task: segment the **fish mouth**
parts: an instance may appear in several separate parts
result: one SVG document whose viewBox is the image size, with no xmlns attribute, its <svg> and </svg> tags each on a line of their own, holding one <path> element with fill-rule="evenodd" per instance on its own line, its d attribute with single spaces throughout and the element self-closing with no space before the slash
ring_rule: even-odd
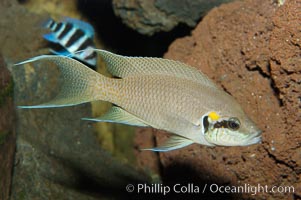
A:
<svg viewBox="0 0 301 200">
<path fill-rule="evenodd" d="M 256 134 L 252 134 L 251 137 L 248 138 L 246 142 L 243 146 L 245 146 L 255 144 L 261 143 L 262 139 L 262 135 L 261 137 L 262 131 L 260 130 L 256 132 L 254 133 Z"/>
</svg>

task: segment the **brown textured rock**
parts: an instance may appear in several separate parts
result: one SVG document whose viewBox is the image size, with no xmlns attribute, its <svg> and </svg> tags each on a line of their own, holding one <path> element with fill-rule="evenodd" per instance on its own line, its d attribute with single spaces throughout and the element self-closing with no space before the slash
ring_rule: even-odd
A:
<svg viewBox="0 0 301 200">
<path fill-rule="evenodd" d="M 180 23 L 186 24 L 189 26 L 195 26 L 198 20 L 208 11 L 212 8 L 223 3 L 231 1 L 232 0 L 213 0 L 209 1 L 205 0 L 129 0 L 113 0 L 113 7 L 116 15 L 120 17 L 123 21 L 127 25 L 140 33 L 147 35 L 152 35 L 157 32 L 164 31 L 169 31 Z"/>
<path fill-rule="evenodd" d="M 14 112 L 13 99 L 12 100 L 13 92 L 13 84 L 12 79 L 3 59 L 2 55 L 0 53 L 0 199 L 5 200 L 9 199 L 10 190 L 11 186 L 11 179 L 14 160 L 15 144 Z"/>
<path fill-rule="evenodd" d="M 138 128 L 136 132 L 135 143 L 135 150 L 136 148 L 135 154 L 137 161 L 138 166 L 145 169 L 145 170 L 153 172 L 156 172 L 156 174 L 160 174 L 160 162 L 157 153 L 150 151 L 143 151 L 139 149 L 148 148 L 155 146 L 155 139 L 153 133 L 153 132 L 157 131 L 157 130 L 149 128 Z"/>
<path fill-rule="evenodd" d="M 17 132 L 17 141 L 11 195 L 10 199 L 102 199 L 106 197 L 118 197 L 125 192 L 124 187 L 127 183 L 148 182 L 151 178 L 143 171 L 123 160 L 117 159 L 111 154 L 100 147 L 90 123 L 82 121 L 82 117 L 92 115 L 91 104 L 79 105 L 81 106 L 56 109 L 17 109 L 17 121 L 15 125 Z M 30 13 L 26 8 L 19 5 L 17 1 L 0 0 L 0 53 L 4 57 L 0 61 L 0 88 L 7 86 L 6 79 L 2 85 L 2 68 L 5 64 L 11 69 L 14 80 L 14 99 L 16 105 L 23 105 L 31 103 L 38 103 L 53 97 L 58 89 L 59 85 L 57 68 L 49 63 L 42 63 L 26 64 L 26 66 L 11 66 L 15 62 L 48 52 L 45 41 L 43 44 L 42 31 L 37 24 L 45 19 L 46 15 Z M 6 191 L 0 196 L 1 200 L 3 196 L 7 197 L 9 185 L 11 154 L 15 146 L 5 143 L 5 147 L 0 145 L 1 153 L 0 157 L 0 191 Z M 7 104 L 10 106 L 0 107 L 0 132 L 3 124 L 10 128 L 8 111 L 13 109 L 13 105 Z M 7 152 L 2 154 L 3 147 Z M 1 187 L 4 182 L 5 188 Z M 7 113 L 3 112 L 7 109 Z M 5 158 L 4 163 L 1 162 Z"/>
<path fill-rule="evenodd" d="M 283 6 L 278 6 L 270 1 L 246 0 L 231 3 L 212 10 L 195 29 L 191 36 L 176 40 L 170 47 L 165 57 L 171 59 L 180 60 L 198 68 L 204 72 L 238 100 L 248 114 L 259 126 L 263 131 L 263 140 L 262 144 L 245 147 L 217 147 L 211 148 L 198 145 L 192 145 L 186 148 L 165 153 L 160 153 L 160 160 L 162 164 L 165 182 L 179 182 L 180 176 L 185 176 L 185 182 L 195 182 L 199 184 L 212 183 L 217 183 L 221 185 L 256 186 L 266 186 L 270 189 L 274 186 L 293 186 L 296 191 L 286 192 L 260 192 L 253 196 L 252 192 L 231 196 L 238 199 L 290 199 L 301 198 L 300 193 L 301 141 L 300 132 L 301 106 L 300 95 L 301 83 L 300 46 L 301 34 L 300 30 L 301 14 L 301 1 L 286 0 Z M 166 137 L 163 132 L 159 132 L 156 136 L 160 145 Z M 177 174 L 177 178 L 173 177 Z"/>
</svg>

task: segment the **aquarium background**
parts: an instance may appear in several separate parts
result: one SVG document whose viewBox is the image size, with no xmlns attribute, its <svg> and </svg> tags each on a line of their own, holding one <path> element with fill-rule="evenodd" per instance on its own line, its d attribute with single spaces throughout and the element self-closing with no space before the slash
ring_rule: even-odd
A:
<svg viewBox="0 0 301 200">
<path fill-rule="evenodd" d="M 179 199 L 189 197 L 202 199 L 301 199 L 300 175 L 301 171 L 301 38 L 301 3 L 297 0 L 276 1 L 266 0 L 210 1 L 196 0 L 7 0 L 0 0 L 0 199 L 125 199 L 160 198 Z M 98 116 L 106 112 L 111 105 L 105 102 L 94 102 L 72 107 L 47 109 L 22 110 L 15 106 L 41 103 L 56 95 L 59 85 L 59 73 L 56 67 L 47 62 L 13 66 L 13 64 L 37 55 L 48 54 L 52 45 L 41 37 L 48 31 L 40 27 L 42 23 L 50 17 L 57 20 L 65 16 L 80 19 L 89 23 L 96 29 L 95 42 L 97 48 L 108 50 L 122 55 L 160 57 L 181 61 L 197 68 L 206 74 L 241 104 L 247 113 L 263 131 L 263 139 L 261 144 L 244 147 L 207 147 L 195 144 L 182 149 L 164 153 L 157 153 L 139 150 L 142 148 L 160 145 L 169 137 L 169 133 L 151 128 L 138 128 L 107 123 L 93 123 L 81 120 L 82 117 Z M 221 188 L 245 187 L 249 191 L 239 192 L 214 191 L 215 184 Z M 107 75 L 105 63 L 99 58 L 96 71 Z M 270 190 L 254 192 L 259 186 L 267 186 Z M 271 191 L 272 186 L 282 189 L 275 192 Z M 171 188 L 170 192 L 164 194 L 165 188 Z M 145 188 L 138 191 L 138 185 Z M 173 189 L 178 183 L 180 188 Z"/>
</svg>

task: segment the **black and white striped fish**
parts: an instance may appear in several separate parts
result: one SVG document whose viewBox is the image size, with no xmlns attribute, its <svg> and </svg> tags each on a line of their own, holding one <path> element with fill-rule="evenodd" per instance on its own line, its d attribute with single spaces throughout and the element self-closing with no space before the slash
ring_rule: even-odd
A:
<svg viewBox="0 0 301 200">
<path fill-rule="evenodd" d="M 50 29 L 51 32 L 42 36 L 49 41 L 60 45 L 64 48 L 60 51 L 50 50 L 54 54 L 60 55 L 71 56 L 92 66 L 96 66 L 96 60 L 97 56 L 93 49 L 95 49 L 94 40 L 93 42 L 94 36 L 94 28 L 89 24 L 85 22 L 76 19 L 65 17 L 61 22 L 57 22 L 52 19 L 47 20 L 43 25 L 46 28 Z"/>
</svg>

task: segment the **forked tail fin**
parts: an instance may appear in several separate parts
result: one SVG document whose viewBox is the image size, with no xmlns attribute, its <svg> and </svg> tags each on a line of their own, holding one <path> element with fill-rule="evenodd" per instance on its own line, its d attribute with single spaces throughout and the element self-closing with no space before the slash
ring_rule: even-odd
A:
<svg viewBox="0 0 301 200">
<path fill-rule="evenodd" d="M 54 62 L 58 67 L 60 71 L 62 80 L 60 86 L 60 90 L 58 94 L 55 98 L 48 102 L 39 105 L 27 106 L 19 106 L 19 108 L 38 108 L 59 107 L 70 106 L 92 101 L 99 100 L 106 100 L 105 93 L 99 90 L 105 90 L 105 84 L 108 78 L 107 78 L 85 66 L 85 65 L 71 58 L 63 56 L 44 55 L 35 57 L 19 63 L 14 65 L 20 65 L 36 61 L 44 60 Z"/>
</svg>

